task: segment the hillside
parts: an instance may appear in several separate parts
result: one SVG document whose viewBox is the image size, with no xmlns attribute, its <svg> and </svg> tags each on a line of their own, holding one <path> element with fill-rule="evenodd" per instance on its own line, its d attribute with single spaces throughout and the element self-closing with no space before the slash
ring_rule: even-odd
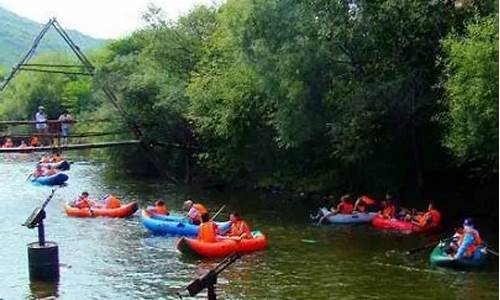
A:
<svg viewBox="0 0 500 300">
<path fill-rule="evenodd" d="M 0 65 L 7 69 L 16 63 L 24 55 L 31 45 L 34 38 L 40 31 L 44 24 L 38 23 L 17 15 L 1 7 L 0 8 Z M 54 29 L 50 29 L 38 48 L 38 53 L 60 51 L 68 51 L 69 49 L 60 36 L 56 33 Z M 104 44 L 104 40 L 96 39 L 73 30 L 66 31 L 74 41 L 84 52 Z"/>
</svg>

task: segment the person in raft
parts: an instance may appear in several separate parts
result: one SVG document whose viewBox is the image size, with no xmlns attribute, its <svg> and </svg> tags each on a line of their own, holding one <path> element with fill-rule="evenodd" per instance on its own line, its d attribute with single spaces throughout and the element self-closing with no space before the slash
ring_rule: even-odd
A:
<svg viewBox="0 0 500 300">
<path fill-rule="evenodd" d="M 87 192 L 82 192 L 82 194 L 74 201 L 73 206 L 80 209 L 87 208 L 97 207 L 98 208 L 102 207 L 102 204 L 97 203 L 97 202 L 90 199 L 89 197 L 89 193 Z"/>
<path fill-rule="evenodd" d="M 367 213 L 373 209 L 373 206 L 374 208 L 376 204 L 375 200 L 371 199 L 370 197 L 363 195 L 356 200 L 356 201 L 354 205 L 353 211 L 356 211 L 362 213 Z"/>
<path fill-rule="evenodd" d="M 337 214 L 352 214 L 353 210 L 353 205 L 351 200 L 350 195 L 345 195 L 341 197 L 340 202 L 335 208 L 331 207 L 330 212 L 324 215 L 319 219 L 318 224 L 321 224 L 325 218 L 336 215 Z"/>
<path fill-rule="evenodd" d="M 51 167 L 53 166 L 49 165 L 48 165 L 45 171 L 44 175 L 47 176 L 51 176 L 56 174 L 57 173 L 55 169 Z"/>
<path fill-rule="evenodd" d="M 234 212 L 230 215 L 231 227 L 227 235 L 228 238 L 239 240 L 242 239 L 248 239 L 252 238 L 251 230 L 248 224 L 243 220 L 238 212 Z"/>
<path fill-rule="evenodd" d="M 33 177 L 36 178 L 43 176 L 44 176 L 44 172 L 41 165 L 39 164 L 37 164 L 35 169 L 33 173 L 32 174 Z"/>
<path fill-rule="evenodd" d="M 383 218 L 390 219 L 395 218 L 396 214 L 396 207 L 393 202 L 392 200 L 392 196 L 388 194 L 387 194 L 384 201 L 382 202 L 383 208 L 379 213 Z"/>
<path fill-rule="evenodd" d="M 464 219 L 463 228 L 463 234 L 458 242 L 458 248 L 454 256 L 453 255 L 454 259 L 467 258 L 474 256 L 475 253 L 479 246 L 483 245 L 483 241 L 480 236 L 478 231 L 475 229 L 471 218 Z"/>
<path fill-rule="evenodd" d="M 217 241 L 217 233 L 218 229 L 216 224 L 211 220 L 210 220 L 208 212 L 201 215 L 201 223 L 199 227 L 198 238 L 198 240 L 209 243 L 212 243 Z"/>
<path fill-rule="evenodd" d="M 422 213 L 417 213 L 417 215 L 413 217 L 412 222 L 415 225 L 422 227 L 428 226 L 432 224 L 436 225 L 440 223 L 441 219 L 441 215 L 439 211 L 435 209 L 434 205 L 431 201 L 428 205 L 428 209 L 426 212 Z"/>
<path fill-rule="evenodd" d="M 58 152 L 57 152 L 51 157 L 50 162 L 54 163 L 58 163 L 64 160 L 60 153 Z"/>
<path fill-rule="evenodd" d="M 160 200 L 156 200 L 154 204 L 154 207 L 150 207 L 147 211 L 149 215 L 155 215 L 153 214 L 160 215 L 169 215 L 169 211 L 168 208 L 164 202 L 165 201 Z"/>
<path fill-rule="evenodd" d="M 455 232 L 451 239 L 451 240 L 448 245 L 445 249 L 445 253 L 447 253 L 451 258 L 455 254 L 459 247 L 459 241 L 462 240 L 464 232 L 462 227 L 460 226 L 456 227 L 455 228 Z"/>
<path fill-rule="evenodd" d="M 198 225 L 202 222 L 201 218 L 203 214 L 208 213 L 208 211 L 203 205 L 198 203 L 194 203 L 191 199 L 188 199 L 188 200 L 184 202 L 184 209 L 188 212 L 187 216 L 192 224 Z"/>
</svg>

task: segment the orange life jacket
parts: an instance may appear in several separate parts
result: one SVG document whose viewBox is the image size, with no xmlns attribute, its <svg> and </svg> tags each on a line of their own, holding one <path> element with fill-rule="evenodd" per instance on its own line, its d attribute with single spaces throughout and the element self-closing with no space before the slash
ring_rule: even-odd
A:
<svg viewBox="0 0 500 300">
<path fill-rule="evenodd" d="M 337 208 L 340 214 L 352 214 L 353 210 L 353 204 L 346 202 L 342 202 L 344 203 L 340 203 Z"/>
<path fill-rule="evenodd" d="M 121 206 L 121 202 L 118 198 L 111 195 L 106 200 L 106 208 L 111 209 L 115 208 L 119 208 Z"/>
<path fill-rule="evenodd" d="M 157 205 L 155 207 L 155 212 L 156 214 L 165 215 L 169 215 L 169 213 L 168 208 L 164 205 L 161 206 Z"/>
<path fill-rule="evenodd" d="M 193 205 L 193 206 L 197 211 L 199 215 L 200 216 L 208 212 L 207 209 L 201 204 L 197 203 Z"/>
<path fill-rule="evenodd" d="M 89 202 L 86 198 L 78 197 L 80 198 L 76 201 L 75 206 L 76 207 L 80 209 L 86 208 L 90 208 L 90 206 L 91 206 Z"/>
<path fill-rule="evenodd" d="M 31 142 L 30 141 L 31 146 L 35 147 L 38 146 L 39 142 L 37 137 L 32 137 Z"/>
<path fill-rule="evenodd" d="M 466 251 L 465 254 L 466 257 L 471 257 L 474 253 L 478 247 L 484 243 L 479 234 L 477 230 L 473 229 L 472 230 L 472 231 L 467 232 L 467 233 L 471 233 L 473 235 L 474 241 L 469 247 Z M 466 234 L 466 232 L 463 232 L 465 233 L 461 235 L 458 242 L 458 245 L 462 245 L 463 241 L 464 238 Z"/>
<path fill-rule="evenodd" d="M 365 203 L 365 205 L 371 205 L 375 204 L 375 200 L 371 199 L 370 197 L 366 196 L 365 197 L 364 195 L 360 197 L 363 203 Z"/>
<path fill-rule="evenodd" d="M 420 225 L 420 226 L 424 227 L 425 226 L 431 226 L 433 227 L 439 225 L 441 219 L 441 215 L 440 212 L 434 209 L 428 211 L 421 216 L 418 221 Z M 430 217 L 431 221 L 430 223 L 427 223 L 427 221 Z"/>
<path fill-rule="evenodd" d="M 387 218 L 394 218 L 396 211 L 396 210 L 395 206 L 391 204 L 392 205 L 387 206 L 382 212 L 383 216 L 385 216 Z"/>
<path fill-rule="evenodd" d="M 251 236 L 251 232 L 249 227 L 247 223 L 246 222 L 242 220 L 238 220 L 238 221 L 232 223 L 228 236 L 238 236 L 249 237 Z"/>
<path fill-rule="evenodd" d="M 204 242 L 212 243 L 217 241 L 216 240 L 217 227 L 215 223 L 211 221 L 207 221 L 209 222 L 202 223 L 199 227 L 198 239 Z"/>
</svg>

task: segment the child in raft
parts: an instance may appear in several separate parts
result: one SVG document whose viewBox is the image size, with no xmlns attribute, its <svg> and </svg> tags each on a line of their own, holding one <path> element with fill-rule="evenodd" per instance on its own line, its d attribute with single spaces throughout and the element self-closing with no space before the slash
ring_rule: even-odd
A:
<svg viewBox="0 0 500 300">
<path fill-rule="evenodd" d="M 168 208 L 164 202 L 165 201 L 159 200 L 157 200 L 156 202 L 155 200 L 155 204 L 153 208 L 149 208 L 147 209 L 147 213 L 150 215 L 155 215 L 153 214 L 160 215 L 165 215 L 165 216 L 169 215 L 169 211 Z"/>
<path fill-rule="evenodd" d="M 56 174 L 57 173 L 55 169 L 51 167 L 53 166 L 49 165 L 48 165 L 45 171 L 45 174 L 43 175 L 47 176 L 51 176 Z"/>
<path fill-rule="evenodd" d="M 238 212 L 234 212 L 230 215 L 231 227 L 226 236 L 222 236 L 218 238 L 223 239 L 232 239 L 234 240 L 249 239 L 253 238 L 252 235 L 250 227 L 247 223 L 243 220 Z"/>
<path fill-rule="evenodd" d="M 43 176 L 44 176 L 44 172 L 40 164 L 37 164 L 35 169 L 33 173 L 32 174 L 33 177 L 36 178 Z"/>
</svg>

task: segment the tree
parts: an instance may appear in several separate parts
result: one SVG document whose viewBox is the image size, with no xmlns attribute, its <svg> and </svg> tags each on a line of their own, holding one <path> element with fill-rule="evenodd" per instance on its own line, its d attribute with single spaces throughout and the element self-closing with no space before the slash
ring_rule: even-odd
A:
<svg viewBox="0 0 500 300">
<path fill-rule="evenodd" d="M 445 105 L 447 109 L 441 120 L 447 130 L 444 143 L 455 155 L 461 163 L 485 164 L 486 169 L 498 170 L 498 58 L 498 14 L 476 19 L 469 23 L 464 35 L 452 33 L 444 39 L 443 46 L 445 53 L 442 62 L 444 66 L 442 84 L 446 93 Z"/>
</svg>

